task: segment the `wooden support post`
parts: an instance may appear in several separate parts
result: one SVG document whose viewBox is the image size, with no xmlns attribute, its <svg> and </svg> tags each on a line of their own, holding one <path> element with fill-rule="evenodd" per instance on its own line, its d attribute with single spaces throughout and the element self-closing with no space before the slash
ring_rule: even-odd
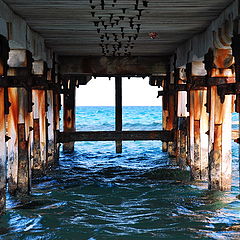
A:
<svg viewBox="0 0 240 240">
<path fill-rule="evenodd" d="M 165 130 L 167 129 L 168 110 L 168 97 L 165 93 L 165 95 L 163 95 L 162 100 L 162 129 Z M 167 152 L 168 150 L 168 143 L 166 142 L 162 142 L 162 150 L 163 152 Z M 163 85 L 163 89 L 166 94 L 167 82 L 169 80 L 169 76 L 166 76 L 168 77 L 164 80 Z"/>
<path fill-rule="evenodd" d="M 190 91 L 189 94 L 189 112 L 188 129 L 188 135 L 187 133 L 188 139 L 188 148 L 187 153 L 188 151 L 187 159 L 188 163 L 191 167 L 191 169 L 193 169 L 194 163 L 194 91 Z M 192 170 L 191 171 L 192 173 Z"/>
<path fill-rule="evenodd" d="M 207 94 L 207 90 L 203 89 L 199 90 L 189 90 L 188 95 L 189 124 L 188 129 L 188 161 L 191 167 L 191 175 L 194 180 L 207 180 L 208 176 L 208 137 L 207 133 L 208 129 L 208 116 L 206 108 Z M 187 69 L 187 80 L 190 87 L 196 85 L 207 73 L 202 62 L 199 61 L 188 64 Z"/>
<path fill-rule="evenodd" d="M 196 180 L 200 180 L 201 178 L 201 158 L 200 153 L 201 149 L 200 142 L 200 108 L 201 110 L 200 103 L 200 91 L 196 90 L 198 91 L 194 91 L 194 156 L 193 160 L 194 162 L 191 169 L 193 179 Z"/>
<path fill-rule="evenodd" d="M 55 159 L 56 160 L 60 159 L 59 158 L 59 151 L 60 145 L 61 144 L 57 143 L 56 138 L 57 138 L 56 136 L 56 132 L 60 130 L 60 117 L 61 101 L 60 94 L 56 92 L 54 92 L 54 128 L 55 140 L 54 144 L 55 144 L 54 148 L 55 152 L 54 151 Z"/>
<path fill-rule="evenodd" d="M 122 131 L 122 78 L 120 77 L 116 77 L 115 80 L 115 97 L 116 101 L 115 114 L 115 130 L 118 131 Z M 116 141 L 116 152 L 118 153 L 122 153 L 122 141 Z"/>
<path fill-rule="evenodd" d="M 201 90 L 200 95 L 200 139 L 200 155 L 201 163 L 200 168 L 201 172 L 200 177 L 201 175 L 201 180 L 208 180 L 208 130 L 209 126 L 208 123 L 209 117 L 208 115 L 206 106 L 207 102 L 207 90 Z"/>
<path fill-rule="evenodd" d="M 162 126 L 163 130 L 166 130 L 167 122 L 168 115 L 168 111 L 163 109 L 162 110 Z M 162 150 L 163 152 L 167 152 L 168 150 L 168 143 L 166 142 L 162 142 Z"/>
<path fill-rule="evenodd" d="M 232 96 L 225 96 L 225 100 L 222 104 L 220 98 L 217 94 L 217 90 L 216 87 L 211 87 L 211 104 L 209 126 L 209 132 L 210 136 L 209 143 L 209 150 L 210 154 L 209 161 L 209 189 L 218 190 L 231 190 L 231 168 L 232 164 L 231 141 L 231 124 Z"/>
<path fill-rule="evenodd" d="M 27 111 L 27 93 L 25 89 L 21 88 L 9 88 L 9 100 L 11 104 L 8 117 L 8 134 L 11 138 L 8 142 L 8 174 L 9 178 L 8 183 L 8 188 L 10 193 L 13 194 L 17 192 L 24 193 L 28 193 L 30 190 L 30 164 L 27 137 L 26 135 L 27 131 L 26 127 Z"/>
<path fill-rule="evenodd" d="M 64 131 L 67 132 L 75 132 L 75 81 L 71 80 L 67 80 L 71 82 L 69 82 L 69 89 L 66 90 L 64 94 Z M 63 146 L 63 151 L 68 152 L 73 152 L 74 150 L 74 142 L 70 142 L 68 143 L 64 143 Z"/>
<path fill-rule="evenodd" d="M 0 214 L 2 213 L 5 207 L 6 199 L 6 145 L 5 141 L 6 131 L 6 125 L 4 107 L 4 100 L 5 102 L 4 95 L 4 88 L 0 88 Z"/>
<path fill-rule="evenodd" d="M 48 134 L 47 132 L 48 140 L 47 144 L 48 148 L 48 152 L 47 154 L 48 156 L 47 161 L 47 165 L 53 165 L 54 163 L 54 155 L 55 149 L 54 151 L 55 143 L 54 145 L 55 140 L 54 127 L 54 105 L 53 100 L 54 102 L 54 97 L 53 90 L 48 90 L 46 91 L 47 97 L 47 103 L 48 107 L 47 116 L 47 127 Z"/>
<path fill-rule="evenodd" d="M 166 130 L 170 131 L 174 129 L 175 113 L 175 96 L 173 95 L 169 95 L 168 113 L 167 124 Z M 175 157 L 176 155 L 176 148 L 174 140 L 173 142 L 168 142 L 168 153 L 170 157 Z"/>
<path fill-rule="evenodd" d="M 8 98 L 6 97 L 7 89 L 5 88 L 0 87 L 0 214 L 2 214 L 5 208 L 6 202 L 6 190 L 7 178 L 6 174 L 7 162 L 7 153 L 6 142 L 7 138 L 6 133 L 6 119 L 5 114 L 7 113 L 8 109 Z M 0 35 L 0 82 L 1 84 L 5 82 L 6 82 L 7 68 L 7 62 L 9 50 L 8 41 L 4 36 Z"/>
<path fill-rule="evenodd" d="M 9 88 L 8 91 L 9 101 L 11 104 L 10 109 L 9 107 L 9 112 L 7 120 L 8 120 L 8 127 L 7 129 L 9 138 L 11 139 L 8 141 L 8 189 L 11 194 L 15 193 L 17 189 L 17 185 L 18 165 L 18 114 L 19 110 L 18 97 L 18 89 L 16 88 Z"/>
<path fill-rule="evenodd" d="M 176 94 L 177 99 L 177 103 L 178 103 L 176 111 L 177 113 L 177 139 L 176 146 L 177 144 L 176 155 L 176 159 L 179 166 L 183 169 L 185 169 L 187 165 L 187 114 L 188 116 L 187 109 L 187 92 L 185 91 L 181 91 Z M 185 68 L 184 70 L 183 68 L 179 70 L 179 73 L 176 81 L 178 84 L 185 85 L 184 80 L 186 80 Z"/>
<path fill-rule="evenodd" d="M 209 115 L 209 189 L 218 190 L 231 190 L 231 171 L 232 161 L 231 146 L 232 136 L 231 138 L 232 131 L 231 127 L 232 127 L 231 115 L 232 109 L 232 96 L 228 95 L 220 94 L 216 86 L 211 86 L 213 87 L 208 87 L 208 100 L 207 104 Z M 206 68 L 208 72 L 208 77 L 213 77 L 217 78 L 219 77 L 224 78 L 225 82 L 229 82 L 234 76 L 232 69 L 233 62 L 232 51 L 231 49 L 215 49 L 215 51 L 210 51 L 205 57 L 205 62 Z"/>
<path fill-rule="evenodd" d="M 192 92 L 193 101 L 192 108 L 194 108 L 190 113 L 190 119 L 193 129 L 191 129 L 191 137 L 194 136 L 193 141 L 189 144 L 192 144 L 192 149 L 194 149 L 191 161 L 191 170 L 192 176 L 194 180 L 208 180 L 208 137 L 207 133 L 208 129 L 208 116 L 206 110 L 205 103 L 206 105 L 207 94 L 206 90 L 196 90 Z M 194 118 L 194 125 L 192 122 Z"/>
<path fill-rule="evenodd" d="M 42 141 L 46 138 L 45 135 L 45 124 L 43 124 L 45 117 L 45 112 L 44 103 L 40 103 L 40 100 L 44 100 L 44 96 L 40 96 L 45 93 L 44 92 L 43 90 L 33 90 L 33 104 L 34 102 L 33 109 L 33 139 L 34 144 L 33 149 L 33 157 L 32 172 L 33 176 L 36 176 L 40 174 L 44 171 L 44 168 L 46 160 L 45 155 L 46 157 L 46 153 L 44 144 L 41 144 L 41 139 Z"/>
</svg>

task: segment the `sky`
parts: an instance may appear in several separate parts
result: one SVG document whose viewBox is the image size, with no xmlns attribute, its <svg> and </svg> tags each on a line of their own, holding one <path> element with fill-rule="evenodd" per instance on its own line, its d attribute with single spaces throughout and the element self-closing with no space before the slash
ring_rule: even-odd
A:
<svg viewBox="0 0 240 240">
<path fill-rule="evenodd" d="M 91 80 L 87 85 L 79 86 L 76 93 L 76 106 L 115 106 L 115 79 L 112 77 L 110 81 L 109 78 L 97 78 Z M 123 106 L 161 106 L 161 98 L 157 98 L 158 92 L 160 90 L 158 87 L 154 87 L 149 85 L 149 78 L 141 79 L 143 78 L 133 78 L 129 79 L 124 77 L 122 81 L 123 101 Z"/>
</svg>

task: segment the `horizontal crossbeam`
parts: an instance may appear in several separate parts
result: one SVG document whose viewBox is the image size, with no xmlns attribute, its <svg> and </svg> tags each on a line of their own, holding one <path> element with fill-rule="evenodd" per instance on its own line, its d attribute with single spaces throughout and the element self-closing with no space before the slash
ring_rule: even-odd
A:
<svg viewBox="0 0 240 240">
<path fill-rule="evenodd" d="M 81 131 L 79 132 L 57 132 L 57 142 L 60 143 L 64 143 L 76 141 L 134 141 L 139 140 L 137 141 L 154 140 L 158 140 L 166 142 L 169 142 L 174 140 L 174 132 L 172 131 L 89 131 Z"/>
</svg>

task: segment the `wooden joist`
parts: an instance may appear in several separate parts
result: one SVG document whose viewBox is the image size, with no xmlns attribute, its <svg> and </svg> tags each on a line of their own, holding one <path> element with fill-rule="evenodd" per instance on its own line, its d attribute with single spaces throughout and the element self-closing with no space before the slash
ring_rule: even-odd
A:
<svg viewBox="0 0 240 240">
<path fill-rule="evenodd" d="M 160 140 L 166 142 L 170 142 L 174 140 L 174 132 L 172 131 L 118 131 L 93 131 L 89 132 L 85 131 L 82 131 L 78 132 L 57 132 L 57 142 L 62 143 L 64 143 L 76 141 L 122 141 L 151 140 Z"/>
</svg>

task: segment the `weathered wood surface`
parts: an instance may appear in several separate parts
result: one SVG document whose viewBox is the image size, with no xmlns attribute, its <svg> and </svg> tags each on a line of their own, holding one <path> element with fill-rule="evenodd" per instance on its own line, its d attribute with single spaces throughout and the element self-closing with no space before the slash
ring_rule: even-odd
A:
<svg viewBox="0 0 240 240">
<path fill-rule="evenodd" d="M 166 130 L 168 131 L 172 131 L 174 129 L 174 125 L 176 120 L 175 107 L 175 96 L 173 95 L 169 95 L 168 101 L 169 99 L 168 110 L 168 114 Z M 175 157 L 176 155 L 176 143 L 174 138 L 173 141 L 168 141 L 168 152 L 169 156 Z"/>
<path fill-rule="evenodd" d="M 165 130 L 166 130 L 167 123 L 168 111 L 163 109 L 162 112 L 162 129 Z M 162 142 L 162 150 L 163 152 L 167 152 L 168 148 L 168 143 L 166 142 Z"/>
<path fill-rule="evenodd" d="M 216 93 L 216 88 L 213 87 L 211 90 L 211 102 L 215 103 L 211 103 L 210 122 L 210 132 L 209 130 L 210 137 L 209 154 L 210 152 L 209 163 L 209 188 L 216 190 L 231 190 L 231 170 L 232 162 L 231 145 L 232 123 L 231 119 L 232 103 L 232 96 L 225 96 L 225 100 L 222 104 L 220 97 Z"/>
<path fill-rule="evenodd" d="M 206 90 L 202 90 L 201 92 L 200 101 L 200 108 L 201 113 L 200 118 L 200 149 L 201 165 L 200 170 L 201 168 L 201 180 L 208 180 L 208 133 L 208 129 L 209 125 L 208 124 L 209 118 L 206 107 L 207 97 L 207 92 Z"/>
<path fill-rule="evenodd" d="M 54 104 L 53 106 L 54 100 L 54 95 L 52 90 L 47 90 L 46 95 L 47 93 L 47 104 L 48 106 L 47 117 L 48 129 L 47 127 L 48 135 L 48 143 L 47 141 L 48 149 L 48 153 L 47 164 L 51 165 L 54 164 L 54 151 L 55 153 L 54 146 L 54 136 L 55 138 L 54 131 Z"/>
<path fill-rule="evenodd" d="M 40 137 L 40 141 L 41 159 L 41 168 L 44 172 L 45 167 L 46 169 L 47 157 L 47 143 L 46 145 L 47 139 L 47 135 L 46 116 L 46 91 L 42 90 L 37 90 L 37 96 L 39 116 L 39 121 Z"/>
<path fill-rule="evenodd" d="M 18 99 L 18 89 L 16 88 L 9 88 L 8 91 L 9 99 L 9 103 L 10 101 L 11 105 L 9 109 L 9 113 L 7 117 L 8 121 L 8 127 L 7 129 L 9 138 L 11 139 L 8 141 L 8 189 L 10 193 L 12 193 L 16 192 L 17 188 L 17 184 L 18 164 L 18 131 L 17 127 L 18 123 L 18 114 L 19 110 Z"/>
<path fill-rule="evenodd" d="M 24 193 L 28 193 L 30 185 L 30 160 L 28 143 L 27 139 L 28 137 L 29 129 L 26 129 L 26 126 L 29 126 L 27 122 L 27 93 L 25 89 L 21 88 L 8 88 L 9 100 L 11 104 L 9 113 L 8 118 L 8 134 L 11 138 L 8 142 L 8 186 L 9 192 L 13 194 L 17 192 Z"/>
<path fill-rule="evenodd" d="M 57 52 L 63 54 L 73 54 L 85 56 L 90 55 L 101 55 L 101 49 L 99 45 L 100 39 L 94 21 L 99 20 L 97 16 L 109 16 L 112 11 L 114 14 L 114 20 L 123 14 L 122 8 L 127 8 L 126 14 L 124 14 L 125 18 L 121 25 L 124 29 L 125 35 L 131 34 L 135 34 L 136 30 L 129 27 L 129 17 L 133 15 L 137 22 L 137 16 L 138 12 L 134 10 L 134 1 L 124 0 L 116 2 L 114 8 L 111 7 L 113 1 L 105 0 L 106 6 L 104 12 L 99 5 L 93 11 L 90 6 L 101 2 L 97 1 L 90 5 L 88 0 L 58 1 L 50 0 L 46 2 L 45 0 L 32 1 L 4 0 L 16 13 L 24 18 L 33 30 L 37 31 L 41 35 L 45 37 L 47 45 L 51 47 Z M 143 7 L 142 1 L 139 1 L 139 8 L 144 8 L 140 22 L 141 26 L 139 37 L 132 52 L 135 55 L 143 55 L 150 56 L 162 54 L 166 55 L 173 52 L 179 45 L 179 43 L 206 29 L 208 23 L 216 18 L 232 1 L 230 0 L 217 0 L 191 1 L 193 0 L 179 1 L 150 0 L 147 8 Z M 121 34 L 120 27 L 114 26 L 112 30 L 108 21 L 105 23 L 109 25 L 107 32 Z M 156 28 L 159 34 L 159 38 L 154 40 L 149 37 L 148 33 L 154 31 Z M 95 17 L 90 16 L 92 11 L 96 12 Z M 101 25 L 101 32 L 105 28 Z M 127 38 L 125 38 L 123 44 L 127 42 Z"/>
<path fill-rule="evenodd" d="M 120 77 L 116 77 L 115 80 L 115 131 L 122 131 L 122 78 Z M 118 153 L 122 153 L 122 142 L 120 141 L 116 141 L 116 152 Z"/>
<path fill-rule="evenodd" d="M 189 94 L 190 96 L 188 100 L 189 108 L 189 120 L 188 125 L 189 123 L 188 132 L 188 157 L 187 155 L 188 162 L 192 169 L 192 167 L 194 163 L 194 92 L 192 91 L 191 90 Z"/>
<path fill-rule="evenodd" d="M 39 108 L 39 96 L 38 98 L 39 91 L 37 90 L 33 90 L 33 104 L 34 102 L 33 109 L 33 161 L 32 165 L 33 175 L 35 175 L 37 171 L 38 172 L 39 172 L 43 170 L 43 163 L 41 157 L 41 151 L 40 126 L 40 114 L 41 110 Z"/>
<path fill-rule="evenodd" d="M 64 94 L 64 117 L 63 123 L 64 125 L 64 132 L 69 132 L 69 134 L 73 132 L 75 132 L 75 90 L 75 85 L 74 88 L 73 88 Z M 74 150 L 74 142 L 67 142 L 63 144 L 63 150 L 67 152 L 73 152 Z"/>
<path fill-rule="evenodd" d="M 103 57 L 86 57 L 68 56 L 64 56 L 59 58 L 61 66 L 60 72 L 62 75 L 77 74 L 87 74 L 101 76 L 106 76 L 110 75 L 114 76 L 119 75 L 125 76 L 132 75 L 132 76 L 139 75 L 145 75 L 162 73 L 166 73 L 166 66 L 164 62 L 167 60 L 163 57 Z"/>
<path fill-rule="evenodd" d="M 6 130 L 6 123 L 4 109 L 4 89 L 2 88 L 0 88 L 0 214 L 1 214 L 5 207 L 6 197 L 6 144 L 5 140 Z"/>
<path fill-rule="evenodd" d="M 120 132 L 114 131 L 96 131 L 88 132 L 83 131 L 79 132 L 58 132 L 57 135 L 57 141 L 61 143 L 64 143 L 74 141 L 128 141 L 143 140 L 141 141 L 150 140 L 159 140 L 167 142 L 173 141 L 174 139 L 174 132 L 172 131 L 124 131 Z"/>
</svg>

